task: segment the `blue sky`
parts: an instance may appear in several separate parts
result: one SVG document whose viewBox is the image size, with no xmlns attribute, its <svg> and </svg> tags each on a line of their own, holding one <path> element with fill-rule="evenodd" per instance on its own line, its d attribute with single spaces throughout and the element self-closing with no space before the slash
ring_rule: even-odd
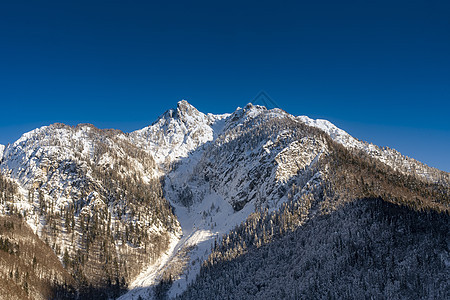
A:
<svg viewBox="0 0 450 300">
<path fill-rule="evenodd" d="M 178 100 L 186 99 L 201 111 L 217 113 L 231 112 L 251 101 L 259 91 L 264 90 L 286 111 L 293 114 L 328 119 L 354 136 L 382 146 L 389 146 L 439 169 L 450 171 L 450 1 L 330 1 L 186 2 L 170 1 L 165 4 L 149 1 L 18 1 L 0 4 L 0 143 L 5 144 L 15 141 L 23 132 L 58 121 L 71 125 L 87 121 L 101 128 L 114 128 L 130 131 L 149 125 L 166 110 L 175 106 Z"/>
</svg>

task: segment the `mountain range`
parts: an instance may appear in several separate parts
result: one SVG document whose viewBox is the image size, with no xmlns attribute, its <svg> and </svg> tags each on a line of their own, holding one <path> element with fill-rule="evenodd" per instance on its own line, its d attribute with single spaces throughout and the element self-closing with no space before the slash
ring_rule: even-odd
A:
<svg viewBox="0 0 450 300">
<path fill-rule="evenodd" d="M 70 126 L 60 123 L 42 127 L 26 133 L 14 143 L 0 147 L 0 255 L 2 262 L 0 273 L 0 296 L 11 299 L 212 299 L 409 298 L 450 298 L 450 241 L 449 236 L 450 174 L 428 166 L 393 149 L 378 146 L 356 139 L 326 120 L 315 120 L 305 116 L 294 116 L 278 108 L 272 109 L 250 104 L 229 114 L 203 114 L 184 99 L 148 127 L 129 133 L 111 129 L 99 129 L 89 124 Z"/>
</svg>

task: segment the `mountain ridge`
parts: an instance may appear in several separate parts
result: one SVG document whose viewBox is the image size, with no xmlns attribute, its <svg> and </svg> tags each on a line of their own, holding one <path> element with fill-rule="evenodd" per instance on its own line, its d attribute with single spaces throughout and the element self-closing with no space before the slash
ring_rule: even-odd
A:
<svg viewBox="0 0 450 300">
<path fill-rule="evenodd" d="M 0 165 L 1 173 L 18 185 L 18 189 L 5 197 L 0 206 L 1 214 L 20 214 L 40 237 L 48 242 L 60 260 L 81 287 L 88 283 L 94 285 L 99 295 L 116 298 L 118 294 L 108 294 L 108 286 L 115 284 L 117 293 L 130 289 L 121 299 L 143 298 L 158 292 L 159 282 L 173 281 L 165 292 L 172 298 L 180 294 L 192 284 L 216 242 L 243 224 L 249 228 L 257 223 L 247 223 L 250 216 L 261 211 L 280 216 L 289 210 L 290 225 L 296 228 L 309 219 L 337 210 L 345 203 L 359 197 L 380 197 L 389 202 L 407 205 L 416 209 L 449 210 L 448 189 L 450 185 L 450 174 L 427 166 L 392 149 L 380 147 L 357 140 L 328 121 L 311 119 L 305 116 L 293 116 L 280 109 L 270 109 L 250 103 L 230 114 L 215 115 L 202 113 L 183 99 L 147 127 L 128 133 L 112 129 L 101 130 L 90 124 L 71 126 L 57 123 L 30 131 L 4 149 Z M 269 244 L 274 234 L 258 228 L 265 237 L 252 238 L 242 245 L 242 240 L 226 251 L 244 251 L 247 246 Z"/>
<path fill-rule="evenodd" d="M 182 100 L 177 103 L 177 108 L 167 110 L 150 125 L 140 129 L 128 133 L 124 133 L 120 130 L 116 129 L 98 129 L 94 125 L 86 123 L 81 123 L 71 127 L 92 127 L 98 130 L 110 130 L 115 131 L 141 139 L 148 140 L 145 142 L 157 144 L 149 137 L 156 131 L 153 127 L 164 120 L 157 130 L 161 130 L 161 127 L 171 127 L 173 128 L 164 128 L 164 133 L 174 129 L 170 120 L 175 119 L 181 119 L 182 123 L 190 125 L 179 131 L 183 134 L 191 133 L 190 130 L 197 130 L 193 124 L 193 119 L 202 125 L 208 126 L 219 120 L 225 119 L 229 117 L 238 118 L 237 114 L 256 108 L 267 110 L 264 106 L 249 104 L 243 108 L 238 107 L 233 113 L 217 114 L 205 114 L 199 111 L 186 100 Z M 397 160 L 411 160 L 412 164 L 419 165 L 420 171 L 416 171 L 408 166 L 401 168 L 403 172 L 414 172 L 423 177 L 432 180 L 439 180 L 435 178 L 427 178 L 428 174 L 427 169 L 439 170 L 441 174 L 446 174 L 447 180 L 450 173 L 429 166 L 410 157 L 403 155 L 396 150 L 388 147 L 380 147 L 368 142 L 361 141 L 353 137 L 345 131 L 339 128 L 329 121 L 322 119 L 312 119 L 306 116 L 293 116 L 280 109 L 276 108 L 268 111 L 275 111 L 274 116 L 279 115 L 278 112 L 298 120 L 306 124 L 320 129 L 327 133 L 332 139 L 345 146 L 363 150 L 379 157 L 382 162 L 389 163 L 388 156 L 392 156 Z M 206 142 L 212 140 L 210 136 L 210 129 L 206 128 L 205 138 L 190 145 L 180 152 L 183 157 L 189 152 L 193 150 L 197 147 Z M 13 144 L 30 135 L 46 128 L 51 125 L 45 125 L 25 133 L 17 140 Z M 9 147 L 0 144 L 0 155 Z M 178 158 L 180 154 L 176 154 L 171 160 Z M 252 117 L 256 114 L 247 114 L 247 117 Z M 54 123 L 53 126 L 62 123 Z M 182 144 L 186 144 L 184 138 Z M 166 153 L 163 156 L 171 156 Z"/>
</svg>

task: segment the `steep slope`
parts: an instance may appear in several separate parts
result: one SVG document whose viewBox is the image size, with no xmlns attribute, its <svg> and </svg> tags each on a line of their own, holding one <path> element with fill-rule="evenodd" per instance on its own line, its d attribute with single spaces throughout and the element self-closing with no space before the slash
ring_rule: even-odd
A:
<svg viewBox="0 0 450 300">
<path fill-rule="evenodd" d="M 177 299 L 322 299 L 326 298 L 339 299 L 363 299 L 378 298 L 401 299 L 446 299 L 450 297 L 448 278 L 450 271 L 450 256 L 448 246 L 448 235 L 450 224 L 448 215 L 431 212 L 418 212 L 376 199 L 364 199 L 346 205 L 333 213 L 315 218 L 271 243 L 261 247 L 252 249 L 236 259 L 223 261 L 219 264 L 209 265 L 203 269 L 196 281 Z"/>
<path fill-rule="evenodd" d="M 441 187 L 440 183 L 422 182 L 422 177 L 407 179 L 404 173 L 399 173 L 370 152 L 362 151 L 357 147 L 350 147 L 348 141 L 354 139 L 329 125 L 340 134 L 333 134 L 330 130 L 323 132 L 319 126 L 309 126 L 302 120 L 278 109 L 270 110 L 250 104 L 219 121 L 220 126 L 211 126 L 213 132 L 203 145 L 191 151 L 187 156 L 175 161 L 165 177 L 165 194 L 174 207 L 183 231 L 183 237 L 173 249 L 166 264 L 158 267 L 160 271 L 151 273 L 147 279 L 132 285 L 135 289 L 121 299 L 163 297 L 166 293 L 171 297 L 181 293 L 200 271 L 200 263 L 207 258 L 210 248 L 214 246 L 218 238 L 243 222 L 242 232 L 247 232 L 256 221 L 245 221 L 255 210 L 264 210 L 278 214 L 290 211 L 290 221 L 281 232 L 286 232 L 287 228 L 296 228 L 311 218 L 328 213 L 359 197 L 384 196 L 389 201 L 408 204 L 412 207 L 449 210 L 448 190 Z M 262 245 L 271 242 L 275 236 L 262 229 L 258 234 L 258 238 L 249 240 L 242 239 L 229 250 L 233 259 L 246 251 L 246 245 Z M 344 144 L 344 148 L 333 142 L 330 138 Z M 367 182 L 357 182 L 364 177 Z M 294 217 L 294 211 L 299 217 Z"/>
<path fill-rule="evenodd" d="M 289 185 L 294 181 L 302 178 L 305 183 L 315 175 L 312 171 L 320 157 L 327 153 L 327 146 L 319 131 L 295 122 L 291 116 L 280 110 L 268 110 L 260 106 L 247 105 L 244 109 L 237 110 L 227 121 L 223 132 L 205 152 L 194 172 L 198 176 L 194 179 L 200 183 L 207 182 L 212 190 L 223 196 L 233 207 L 237 211 L 243 208 L 247 203 L 251 202 L 258 207 L 277 208 L 280 200 L 286 200 Z"/>
<path fill-rule="evenodd" d="M 50 247 L 37 237 L 25 222 L 18 217 L 4 216 L 0 216 L 0 259 L 1 263 L 0 274 L 0 297 L 3 299 L 15 299 L 19 300 L 30 299 L 68 299 L 75 298 L 74 287 L 75 282 L 63 266 Z"/>
<path fill-rule="evenodd" d="M 159 281 L 170 276 L 175 282 L 169 295 L 175 295 L 181 291 L 193 280 L 200 269 L 200 262 L 206 258 L 215 239 L 224 234 L 242 222 L 258 207 L 268 207 L 275 211 L 288 197 L 289 188 L 294 182 L 305 187 L 305 194 L 320 182 L 320 174 L 316 170 L 318 160 L 327 150 L 321 131 L 298 122 L 291 116 L 280 110 L 268 110 L 263 107 L 249 104 L 244 108 L 240 108 L 230 115 L 218 118 L 211 125 L 207 141 L 191 151 L 188 156 L 173 162 L 171 170 L 165 177 L 165 195 L 175 209 L 176 214 L 183 230 L 183 236 L 173 250 L 165 266 L 158 266 L 159 272 L 149 272 L 140 276 L 138 281 L 132 283 L 132 290 L 120 299 L 132 299 L 140 296 L 144 298 L 154 293 L 153 288 Z"/>
<path fill-rule="evenodd" d="M 407 176 L 383 164 L 379 161 L 365 154 L 351 152 L 335 142 L 329 141 L 330 153 L 319 162 L 324 167 L 324 174 L 311 191 L 307 194 L 304 187 L 292 185 L 287 202 L 283 203 L 278 210 L 270 211 L 266 209 L 258 210 L 250 215 L 248 219 L 222 238 L 218 248 L 208 257 L 208 263 L 215 264 L 234 259 L 256 247 L 269 243 L 296 229 L 307 221 L 321 215 L 326 215 L 340 208 L 347 203 L 364 198 L 376 198 L 399 205 L 406 206 L 413 210 L 420 211 L 435 211 L 447 216 L 450 210 L 450 191 L 448 187 L 421 181 L 412 176 Z"/>
<path fill-rule="evenodd" d="M 27 222 L 42 239 L 48 243 L 63 262 L 65 266 L 82 286 L 98 289 L 114 286 L 117 293 L 148 264 L 157 258 L 168 247 L 171 237 L 178 234 L 178 224 L 167 202 L 163 197 L 155 163 L 152 156 L 133 145 L 122 132 L 111 130 L 100 130 L 91 125 L 80 125 L 73 128 L 60 123 L 40 128 L 25 134 L 17 141 L 6 148 L 1 166 L 2 171 L 19 184 L 19 191 L 23 196 L 13 203 L 14 209 L 25 217 Z M 3 204 L 0 208 L 6 214 L 9 208 Z"/>
<path fill-rule="evenodd" d="M 400 298 L 423 297 L 440 297 L 448 294 L 448 284 L 445 279 L 450 272 L 447 265 L 448 249 L 444 242 L 449 227 L 450 195 L 449 185 L 430 182 L 395 170 L 364 152 L 348 149 L 326 137 L 328 151 L 318 162 L 321 179 L 308 194 L 302 186 L 292 185 L 288 196 L 289 200 L 273 211 L 265 209 L 256 211 L 243 223 L 214 243 L 214 250 L 203 265 L 196 280 L 191 282 L 187 292 L 181 295 L 180 299 L 207 298 L 213 296 L 217 298 L 267 298 L 290 297 L 309 298 L 324 291 L 330 293 L 317 297 L 346 298 L 356 299 L 381 295 L 396 295 Z M 359 218 L 364 216 L 360 211 L 354 212 L 341 208 L 359 199 L 378 199 L 375 207 L 362 202 L 362 208 L 371 218 L 360 227 L 350 224 L 351 229 L 357 228 L 354 234 L 346 237 L 347 243 L 355 243 L 359 247 L 337 251 L 325 242 L 334 241 L 334 234 L 348 234 L 338 230 L 347 227 L 333 219 L 327 223 L 319 223 L 318 228 L 322 233 L 310 232 L 306 224 L 316 224 L 326 216 L 337 212 L 339 217 L 351 215 L 343 222 L 359 222 Z M 393 244 L 394 252 L 386 253 L 385 245 L 392 245 L 392 239 L 381 234 L 378 226 L 391 225 L 393 217 L 402 224 L 402 214 L 407 211 L 407 229 L 401 233 L 409 235 L 404 245 Z M 429 259 L 430 244 L 435 245 L 431 268 L 412 263 L 404 253 L 419 253 L 417 260 Z M 422 271 L 441 282 L 417 279 L 422 282 L 417 286 L 404 287 L 404 283 L 409 282 L 412 275 Z M 393 210 L 388 219 L 383 219 L 381 225 L 373 217 L 378 206 L 386 207 L 382 211 Z M 417 229 L 414 225 L 429 222 L 424 244 L 421 236 L 416 236 Z M 390 265 L 382 261 L 376 267 L 370 262 L 390 254 L 393 259 Z M 349 268 L 341 263 L 359 256 L 358 268 Z M 387 282 L 386 269 L 397 274 L 396 282 Z M 308 239 L 299 247 L 287 240 L 296 241 L 302 236 Z M 375 236 L 379 238 L 377 244 L 382 245 L 361 253 L 361 249 L 371 248 Z M 343 265 L 334 272 L 326 266 Z M 293 279 L 285 270 L 291 270 L 297 274 Z M 267 269 L 255 261 L 268 263 Z M 318 251 L 323 247 L 328 251 L 323 254 Z M 398 210 L 388 202 L 400 205 Z M 436 228 L 444 229 L 435 235 Z M 318 284 L 311 285 L 311 279 Z M 308 245 L 315 245 L 311 250 Z M 374 274 L 367 277 L 363 274 Z"/>
</svg>

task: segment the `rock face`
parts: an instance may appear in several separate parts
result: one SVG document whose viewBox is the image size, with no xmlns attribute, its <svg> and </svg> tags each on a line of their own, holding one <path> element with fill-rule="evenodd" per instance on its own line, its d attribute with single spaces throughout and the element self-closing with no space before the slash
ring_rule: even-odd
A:
<svg viewBox="0 0 450 300">
<path fill-rule="evenodd" d="M 268 110 L 264 107 L 250 104 L 230 114 L 216 115 L 202 113 L 184 100 L 148 127 L 129 133 L 113 130 L 100 130 L 87 123 L 72 127 L 59 123 L 33 130 L 5 148 L 0 145 L 1 187 L 5 189 L 0 204 L 1 214 L 20 214 L 36 234 L 51 247 L 80 289 L 90 296 L 116 297 L 126 288 L 131 289 L 122 299 L 145 298 L 157 292 L 174 296 L 181 293 L 200 271 L 200 267 L 216 244 L 216 240 L 225 234 L 231 234 L 231 241 L 260 223 L 246 218 L 261 212 L 279 217 L 287 227 L 298 227 L 307 219 L 335 209 L 343 198 L 378 195 L 394 202 L 402 185 L 404 195 L 411 195 L 421 208 L 426 201 L 432 209 L 449 209 L 445 194 L 449 186 L 450 175 L 403 156 L 396 151 L 359 141 L 327 121 L 293 116 L 279 109 Z M 277 235 L 266 228 L 286 229 L 273 227 L 277 218 L 259 228 L 258 247 Z M 244 251 L 240 240 L 225 251 L 229 257 Z M 294 209 L 297 217 L 276 215 Z M 237 225 L 244 226 L 241 233 L 231 233 Z M 395 192 L 391 192 L 390 181 L 395 183 Z M 160 285 L 167 281 L 176 281 L 171 285 Z"/>
<path fill-rule="evenodd" d="M 172 187 L 181 191 L 186 185 L 191 190 L 198 190 L 198 186 L 206 186 L 225 199 L 238 211 L 251 201 L 253 205 L 276 207 L 279 201 L 286 201 L 287 188 L 294 176 L 314 176 L 307 171 L 314 168 L 314 159 L 326 150 L 326 146 L 320 136 L 315 136 L 316 131 L 297 122 L 284 112 L 280 111 L 269 111 L 262 107 L 248 105 L 246 108 L 238 110 L 225 120 L 224 126 L 217 138 L 197 153 L 199 157 L 198 162 L 193 164 L 190 160 L 191 168 L 181 168 L 181 173 L 188 169 L 192 172 L 187 181 L 185 176 L 180 180 L 176 180 L 180 172 L 176 170 L 168 175 Z M 194 201 L 200 202 L 202 196 L 208 191 L 194 193 Z"/>
</svg>

